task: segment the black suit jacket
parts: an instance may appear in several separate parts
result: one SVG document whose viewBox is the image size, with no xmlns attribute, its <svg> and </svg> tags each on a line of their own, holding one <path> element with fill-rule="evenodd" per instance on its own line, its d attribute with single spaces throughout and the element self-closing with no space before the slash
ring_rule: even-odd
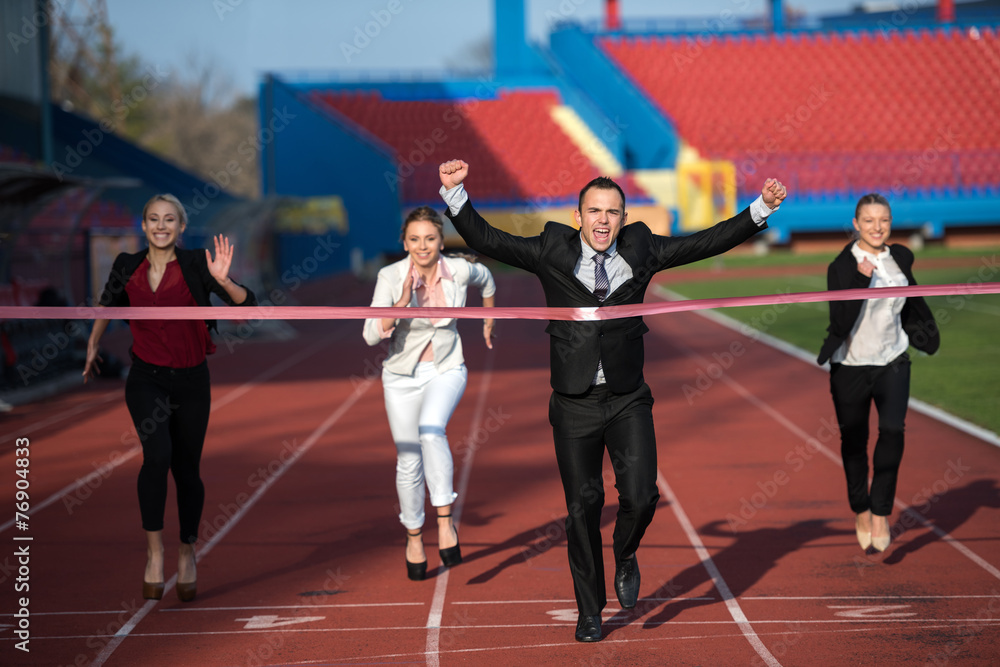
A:
<svg viewBox="0 0 1000 667">
<path fill-rule="evenodd" d="M 494 228 L 467 202 L 457 215 L 447 214 L 470 248 L 507 264 L 535 273 L 541 282 L 549 307 L 595 307 L 642 303 L 647 285 L 657 271 L 710 257 L 735 247 L 766 227 L 754 224 L 748 208 L 733 218 L 691 235 L 679 237 L 666 237 L 653 234 L 642 221 L 626 225 L 617 238 L 617 251 L 633 270 L 633 277 L 620 286 L 602 302 L 573 275 L 582 253 L 580 230 L 557 222 L 548 222 L 540 235 L 528 238 L 513 235 Z M 644 356 L 643 335 L 649 330 L 640 316 L 593 322 L 551 321 L 546 330 L 550 335 L 551 386 L 557 393 L 580 394 L 589 389 L 601 361 L 609 390 L 618 393 L 629 393 L 642 385 Z"/>
<path fill-rule="evenodd" d="M 913 346 L 929 354 L 936 352 L 940 344 L 940 334 L 932 314 L 923 297 L 907 297 L 901 316 L 901 323 Z M 828 335 L 823 344 L 817 360 L 819 364 L 825 363 L 847 338 L 861 314 L 863 300 L 829 301 L 830 319 Z M 828 267 L 828 290 L 868 288 L 872 279 L 858 270 L 858 263 L 851 250 L 855 242 L 851 241 Z M 900 244 L 890 244 L 889 248 L 890 254 L 908 280 L 909 286 L 917 284 L 912 272 L 914 256 L 908 248 Z"/>
<path fill-rule="evenodd" d="M 255 296 L 251 290 L 247 289 L 247 297 L 242 304 L 235 304 L 226 292 L 209 272 L 204 249 L 188 250 L 177 247 L 175 250 L 179 267 L 185 282 L 198 306 L 211 306 L 210 293 L 215 293 L 228 305 L 251 306 L 258 305 Z M 148 248 L 133 254 L 121 253 L 116 257 L 107 282 L 101 295 L 99 303 L 106 307 L 126 307 L 130 305 L 125 287 L 148 253 Z M 210 329 L 216 329 L 216 321 L 210 320 L 205 322 Z"/>
</svg>

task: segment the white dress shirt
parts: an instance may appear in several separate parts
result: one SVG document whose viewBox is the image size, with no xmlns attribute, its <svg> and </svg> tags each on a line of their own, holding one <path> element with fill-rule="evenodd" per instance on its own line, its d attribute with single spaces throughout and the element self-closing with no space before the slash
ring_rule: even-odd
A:
<svg viewBox="0 0 1000 667">
<path fill-rule="evenodd" d="M 906 301 L 905 297 L 868 299 L 864 301 L 861 314 L 844 343 L 831 357 L 831 363 L 840 363 L 851 366 L 886 365 L 908 349 L 909 341 L 901 323 L 901 313 Z M 908 286 L 908 281 L 886 247 L 876 255 L 864 251 L 855 243 L 850 250 L 859 264 L 866 258 L 874 265 L 869 288 Z"/>
<path fill-rule="evenodd" d="M 413 375 L 423 352 L 429 342 L 433 348 L 435 366 L 440 374 L 464 363 L 461 338 L 457 332 L 457 319 L 402 318 L 390 332 L 388 356 L 382 366 L 391 372 L 402 375 Z M 482 264 L 469 262 L 462 258 L 443 256 L 440 260 L 447 265 L 453 279 L 440 282 L 448 307 L 465 307 L 467 287 L 471 285 L 479 288 L 483 297 L 492 297 L 495 293 L 495 285 L 490 271 Z M 402 298 L 402 290 L 411 261 L 408 256 L 379 270 L 371 307 L 392 307 Z M 384 337 L 380 318 L 365 319 L 363 330 L 364 340 L 371 346 L 379 344 Z M 415 292 L 411 291 L 410 306 L 418 306 Z"/>
</svg>

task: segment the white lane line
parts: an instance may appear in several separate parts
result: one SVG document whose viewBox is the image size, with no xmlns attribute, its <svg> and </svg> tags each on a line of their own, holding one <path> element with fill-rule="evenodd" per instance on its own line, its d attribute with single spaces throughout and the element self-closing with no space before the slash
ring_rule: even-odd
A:
<svg viewBox="0 0 1000 667">
<path fill-rule="evenodd" d="M 212 413 L 244 395 L 252 389 L 307 358 L 342 337 L 345 333 L 341 332 L 300 351 L 268 369 L 249 381 L 229 392 L 210 407 Z M 109 476 L 114 469 L 122 465 L 141 453 L 141 445 L 137 444 L 124 453 L 113 457 L 105 464 L 51 495 L 40 503 L 33 505 L 26 514 L 30 516 L 74 493 L 82 487 Z M 16 519 L 11 519 L 0 525 L 0 533 L 12 527 Z M 90 403 L 67 413 L 76 413 L 86 407 L 90 407 L 95 403 Z M 119 397 L 121 392 L 117 391 L 109 393 L 110 398 Z M 102 401 L 106 402 L 106 396 Z"/>
<path fill-rule="evenodd" d="M 570 604 L 576 605 L 576 599 L 570 599 L 563 600 L 555 599 L 550 599 L 548 600 L 507 600 L 477 601 L 458 601 L 451 603 L 455 605 L 481 605 L 504 604 L 533 604 L 537 603 L 553 605 Z M 656 602 L 702 601 L 711 601 L 717 599 L 713 597 L 683 597 L 667 597 L 661 598 L 643 597 L 641 601 Z M 605 612 L 613 611 L 615 614 L 623 610 L 611 607 L 605 607 Z"/>
<path fill-rule="evenodd" d="M 259 385 L 287 370 L 326 347 L 343 338 L 347 332 L 346 328 L 341 328 L 329 336 L 326 336 L 312 345 L 303 349 L 271 367 L 254 378 L 235 389 L 217 401 L 213 401 L 212 412 L 225 406 L 241 397 Z"/>
<path fill-rule="evenodd" d="M 286 609 L 302 609 L 306 610 L 324 608 L 370 608 L 412 606 L 425 606 L 424 602 L 390 602 L 388 603 L 370 603 L 299 605 L 270 605 L 248 606 L 216 607 L 187 607 L 160 609 L 161 613 L 219 611 L 244 611 Z"/>
<path fill-rule="evenodd" d="M 956 539 L 933 523 L 912 507 L 900 501 L 897 496 L 894 500 L 894 505 L 903 512 L 907 512 L 914 516 L 923 526 L 934 533 L 942 541 L 950 545 L 958 551 L 994 577 L 1000 580 L 1000 570 L 981 557 Z"/>
<path fill-rule="evenodd" d="M 437 575 L 431 606 L 426 625 L 428 630 L 425 649 L 428 667 L 439 667 L 440 632 L 443 610 L 450 570 L 445 568 L 443 574 Z M 482 374 L 478 398 L 469 432 L 468 442 L 475 443 L 484 412 L 493 370 L 495 354 L 487 354 Z M 454 523 L 457 531 L 459 525 L 466 495 L 473 462 L 477 448 L 469 446 L 466 450 L 459 477 L 459 483 L 457 488 L 458 498 L 452 509 Z"/>
<path fill-rule="evenodd" d="M 906 628 L 911 632 L 916 629 L 954 629 L 957 623 L 980 623 L 982 628 L 1000 626 L 1000 620 L 994 618 L 986 619 L 840 619 L 827 621 L 819 620 L 781 619 L 761 621 L 765 624 L 804 625 L 816 625 L 823 624 L 865 626 L 848 628 L 838 627 L 827 629 L 814 628 L 778 631 L 760 631 L 759 636 L 840 634 L 875 631 L 884 622 L 900 624 L 929 623 L 918 628 Z M 424 631 L 424 626 L 379 626 L 362 628 L 283 628 L 282 633 L 349 633 L 359 631 L 378 633 L 389 631 Z M 185 637 L 269 634 L 274 630 L 231 630 L 221 631 L 132 633 L 133 638 L 164 637 Z M 741 633 L 723 633 L 692 636 L 661 636 L 637 638 L 605 639 L 602 643 L 623 644 L 700 639 L 743 638 Z M 448 654 L 538 648 L 554 646 L 579 646 L 577 642 L 532 644 L 502 647 L 498 646 L 445 650 L 441 654 Z M 462 631 L 482 629 L 532 629 L 558 627 L 571 627 L 576 624 L 524 624 L 461 626 L 453 626 Z M 731 626 L 731 621 L 671 621 L 670 626 Z M 337 660 L 356 660 L 426 655 L 418 652 L 402 654 L 387 654 L 371 656 L 342 656 Z M 98 638 L 108 638 L 114 635 L 89 635 L 40 636 L 33 639 L 58 640 Z M 330 658 L 309 661 L 281 662 L 282 665 L 300 664 L 329 663 Z M 629 621 L 610 624 L 628 626 Z M 12 638 L 0 638 L 0 642 L 17 640 Z"/>
<path fill-rule="evenodd" d="M 736 623 L 743 635 L 763 661 L 770 667 L 780 667 L 781 663 L 772 655 L 754 630 L 735 597 L 729 588 L 682 507 L 678 499 L 660 471 L 657 469 L 657 485 L 665 498 L 713 582 L 732 618 Z"/>
<path fill-rule="evenodd" d="M 721 379 L 737 393 L 801 439 L 839 467 L 843 466 L 842 459 L 813 436 L 808 434 L 777 410 L 757 397 L 726 373 L 722 373 Z M 914 509 L 896 497 L 893 504 L 903 512 L 909 512 L 926 529 L 935 533 L 940 540 L 948 544 L 995 578 L 1000 579 L 1000 570 L 988 562 Z M 682 344 L 674 341 L 677 347 L 694 360 L 702 364 L 709 363 L 705 359 Z"/>
<path fill-rule="evenodd" d="M 997 595 L 866 595 L 786 596 L 739 596 L 739 601 L 798 601 L 809 600 L 818 601 L 857 600 L 875 601 L 888 600 L 907 600 L 917 602 L 925 601 L 954 600 L 993 599 Z M 159 613 L 179 613 L 213 611 L 243 611 L 281 609 L 351 608 L 369 608 L 407 606 L 425 606 L 424 602 L 391 602 L 389 603 L 363 603 L 316 605 L 273 605 L 218 607 L 182 607 L 161 609 Z M 501 605 L 544 604 L 549 605 L 576 604 L 574 599 L 550 599 L 546 600 L 498 600 L 476 601 L 454 601 L 452 605 Z M 109 615 L 121 613 L 122 609 L 48 612 L 31 612 L 37 616 Z M 642 598 L 644 601 L 657 602 L 714 601 L 715 597 L 700 597 Z M 603 613 L 618 614 L 621 610 L 607 606 Z M 13 613 L 0 614 L 0 618 L 15 617 Z"/>
<path fill-rule="evenodd" d="M 60 413 L 26 426 L 17 428 L 15 432 L 0 436 L 0 445 L 12 440 L 29 435 L 37 431 L 65 420 L 69 418 L 88 411 L 95 407 L 120 397 L 122 393 L 121 388 L 106 393 L 92 400 Z"/>
<path fill-rule="evenodd" d="M 829 365 L 819 366 L 815 363 L 816 354 L 793 345 L 766 333 L 754 330 L 749 326 L 716 310 L 701 310 L 693 313 L 747 337 L 747 331 L 753 330 L 753 338 L 771 347 L 813 366 L 829 372 Z M 909 400 L 909 408 L 933 418 L 954 428 L 1000 448 L 1000 435 L 978 425 L 965 420 L 912 396 Z M 669 301 L 684 301 L 688 298 L 661 285 L 654 288 L 654 292 L 659 298 Z"/>
<path fill-rule="evenodd" d="M 842 459 L 813 436 L 807 433 L 780 412 L 753 394 L 730 376 L 727 372 L 723 371 L 720 379 L 738 394 L 818 451 L 840 468 L 843 467 Z M 981 557 L 949 534 L 941 529 L 917 511 L 896 497 L 894 501 L 894 506 L 914 516 L 924 528 L 933 532 L 944 542 L 948 544 L 995 578 L 1000 579 L 1000 570 Z M 672 340 L 673 344 L 687 356 L 703 367 L 712 363 L 678 340 Z M 710 316 L 697 311 L 700 315 L 714 321 L 718 318 L 730 319 L 715 313 Z M 796 358 L 802 358 L 799 354 L 790 352 L 786 349 L 779 347 L 779 351 L 785 352 Z M 718 322 L 730 328 L 740 329 L 723 322 Z M 663 297 L 662 290 L 658 290 L 659 296 Z M 993 444 L 999 444 L 1000 440 L 996 440 Z M 968 429 L 963 429 L 973 435 Z"/>
<path fill-rule="evenodd" d="M 203 559 L 241 519 L 262 496 L 279 479 L 349 410 L 375 381 L 370 380 L 358 384 L 352 394 L 319 426 L 310 435 L 297 450 L 282 463 L 281 467 L 260 486 L 255 491 L 245 504 L 241 505 L 238 509 L 223 526 L 197 553 L 196 559 Z M 105 646 L 91 664 L 95 667 L 100 667 L 104 663 L 144 617 L 154 608 L 156 601 L 150 600 L 132 616 Z M 164 584 L 167 590 L 173 587 L 177 577 L 176 573 Z"/>
<path fill-rule="evenodd" d="M 739 600 L 763 601 L 806 600 L 815 600 L 819 601 L 830 600 L 847 600 L 851 599 L 866 600 L 909 600 L 913 601 L 936 600 L 993 599 L 998 595 L 855 595 L 849 596 L 827 595 L 825 596 L 741 596 Z"/>
</svg>

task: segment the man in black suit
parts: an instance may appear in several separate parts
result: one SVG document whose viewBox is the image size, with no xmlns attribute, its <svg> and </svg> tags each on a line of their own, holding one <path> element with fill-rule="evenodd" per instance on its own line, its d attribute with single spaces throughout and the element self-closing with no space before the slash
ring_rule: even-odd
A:
<svg viewBox="0 0 1000 667">
<path fill-rule="evenodd" d="M 605 446 L 613 465 L 620 500 L 612 542 L 616 564 L 615 589 L 622 608 L 635 607 L 641 578 L 635 554 L 658 502 L 656 448 L 651 407 L 654 399 L 643 377 L 643 334 L 649 330 L 640 316 L 591 322 L 551 321 L 546 331 L 550 336 L 551 397 L 548 411 L 568 512 L 566 524 L 569 561 L 579 613 L 575 639 L 590 642 L 602 639 L 600 612 L 606 605 L 600 518 L 604 500 L 602 469 Z M 626 226 L 625 195 L 612 179 L 596 178 L 582 189 L 574 218 L 580 229 L 549 221 L 540 235 L 526 239 L 494 228 L 475 211 L 462 185 L 470 166 L 459 159 L 440 164 L 441 192 L 455 227 L 470 248 L 505 263 L 537 274 L 550 307 L 592 307 L 641 303 L 651 278 L 657 271 L 711 257 L 738 245 L 766 227 L 765 218 L 784 201 L 786 190 L 778 181 L 768 178 L 758 199 L 736 217 L 686 237 L 655 236 L 642 221 Z"/>
</svg>

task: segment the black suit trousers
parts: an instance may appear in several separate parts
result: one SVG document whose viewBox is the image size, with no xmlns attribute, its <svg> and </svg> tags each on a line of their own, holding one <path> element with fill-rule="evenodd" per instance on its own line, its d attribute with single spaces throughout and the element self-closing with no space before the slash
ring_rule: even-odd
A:
<svg viewBox="0 0 1000 667">
<path fill-rule="evenodd" d="M 853 512 L 860 513 L 870 509 L 876 515 L 887 516 L 892 513 L 899 468 L 903 454 L 905 419 L 908 406 L 911 364 L 908 354 L 904 353 L 885 366 L 849 366 L 832 363 L 830 375 L 831 392 L 841 433 L 841 451 L 847 484 L 849 504 Z M 878 434 L 872 457 L 872 479 L 870 487 L 868 482 L 869 468 L 867 448 L 869 436 L 869 415 L 873 401 L 878 412 Z"/>
<path fill-rule="evenodd" d="M 127 378 L 125 390 L 126 403 L 142 444 L 143 460 L 137 484 L 142 525 L 144 531 L 162 531 L 164 526 L 164 514 L 168 491 L 168 473 L 172 473 L 176 486 L 181 543 L 192 544 L 196 542 L 204 504 L 205 491 L 200 475 L 200 461 L 211 409 L 210 377 L 207 362 L 188 369 L 175 369 L 149 364 L 133 356 L 133 364 Z"/>
<path fill-rule="evenodd" d="M 655 436 L 651 408 L 654 401 L 649 388 L 644 382 L 637 390 L 626 394 L 614 394 L 604 385 L 592 386 L 585 394 L 569 395 L 553 392 L 549 408 L 549 416 L 553 431 L 556 457 L 564 489 L 568 513 L 566 524 L 569 563 L 579 612 L 588 615 L 599 614 L 606 604 L 606 598 L 601 531 L 601 517 L 604 500 L 603 459 L 606 447 L 613 467 L 619 504 L 613 537 L 613 553 L 617 562 L 634 554 L 645 531 L 652 519 L 659 496 L 656 484 L 657 469 Z"/>
</svg>

